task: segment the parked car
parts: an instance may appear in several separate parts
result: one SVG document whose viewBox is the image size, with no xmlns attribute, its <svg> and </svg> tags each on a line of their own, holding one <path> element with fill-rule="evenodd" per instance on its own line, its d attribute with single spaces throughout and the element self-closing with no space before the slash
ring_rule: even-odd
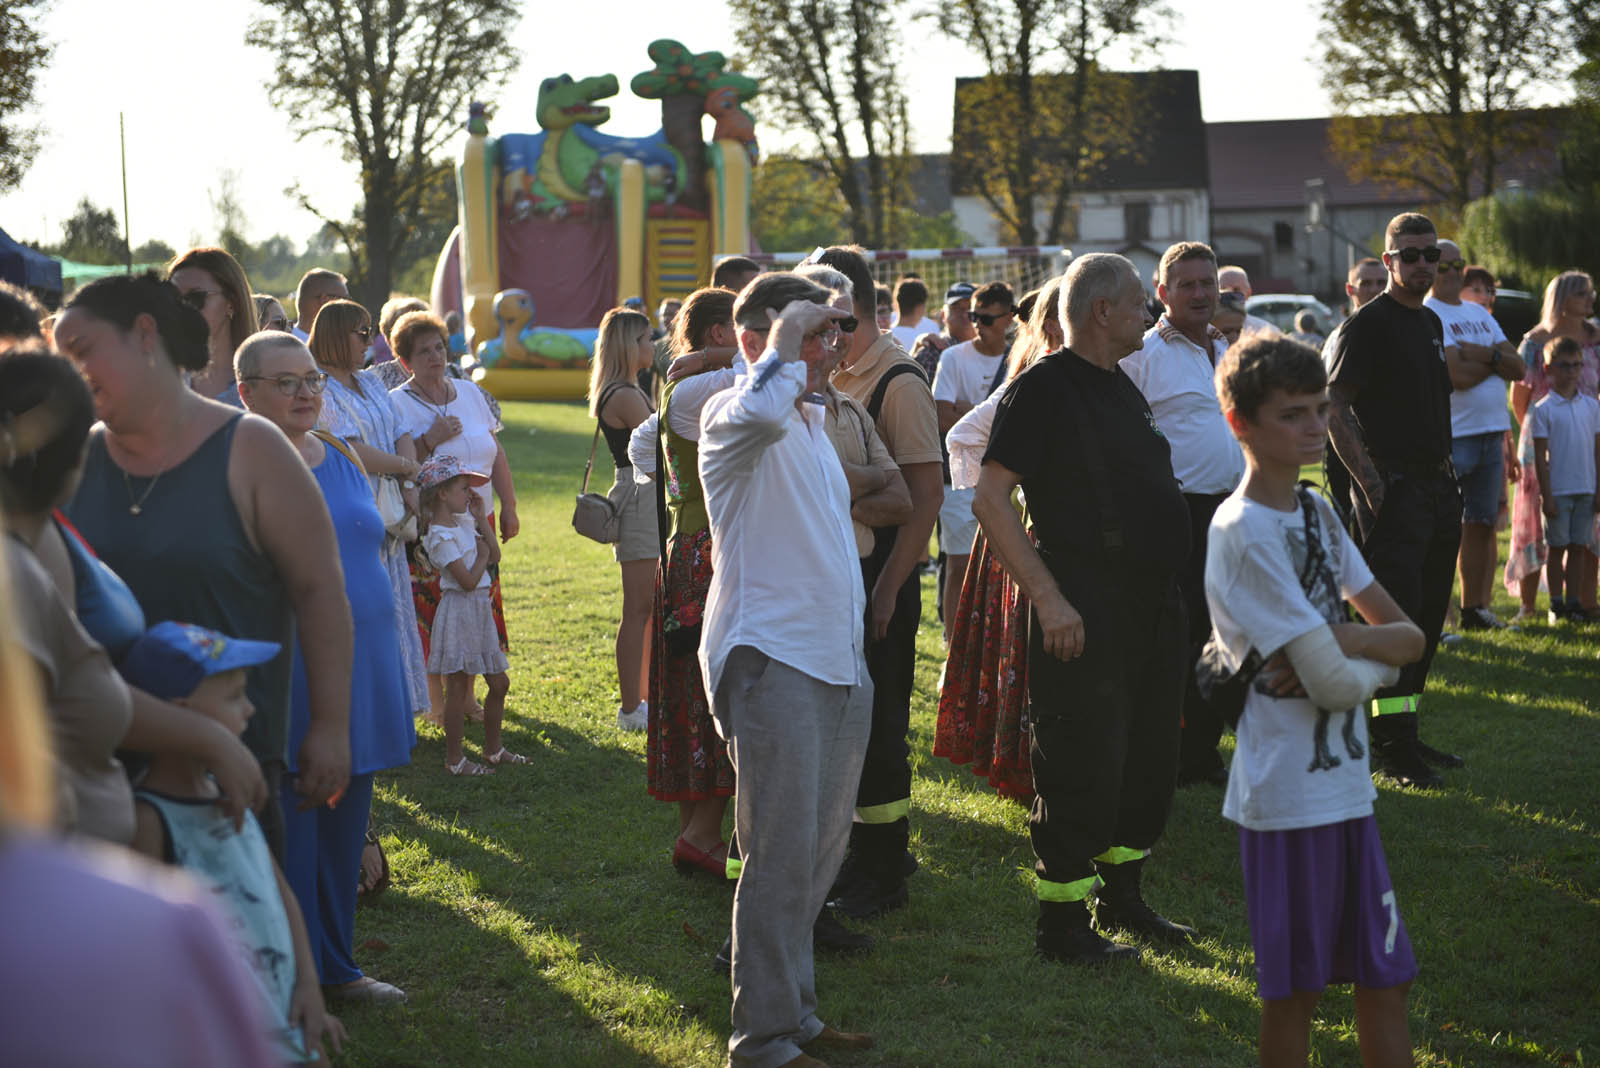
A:
<svg viewBox="0 0 1600 1068">
<path fill-rule="evenodd" d="M 1270 322 L 1286 334 L 1295 331 L 1294 319 L 1300 311 L 1310 311 L 1317 319 L 1317 332 L 1325 335 L 1342 319 L 1341 315 L 1313 296 L 1302 294 L 1275 294 L 1252 295 L 1246 302 L 1247 313 Z"/>
<path fill-rule="evenodd" d="M 1500 289 L 1496 291 L 1493 315 L 1505 333 L 1513 346 L 1519 346 L 1523 337 L 1539 320 L 1542 313 L 1542 299 L 1527 291 L 1508 289 Z"/>
</svg>

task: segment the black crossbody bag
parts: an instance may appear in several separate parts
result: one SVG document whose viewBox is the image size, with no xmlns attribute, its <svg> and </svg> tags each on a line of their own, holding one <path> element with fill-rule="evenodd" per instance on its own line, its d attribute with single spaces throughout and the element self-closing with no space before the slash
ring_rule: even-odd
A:
<svg viewBox="0 0 1600 1068">
<path fill-rule="evenodd" d="M 1237 729 L 1251 685 L 1264 666 L 1265 658 L 1252 646 L 1237 671 L 1229 671 L 1221 642 L 1214 626 L 1212 632 L 1200 653 L 1194 668 L 1198 691 L 1230 731 Z M 1304 519 L 1307 543 L 1307 556 L 1299 578 L 1302 589 L 1309 597 L 1317 574 L 1325 558 L 1314 492 L 1302 485 L 1296 489 Z"/>
</svg>

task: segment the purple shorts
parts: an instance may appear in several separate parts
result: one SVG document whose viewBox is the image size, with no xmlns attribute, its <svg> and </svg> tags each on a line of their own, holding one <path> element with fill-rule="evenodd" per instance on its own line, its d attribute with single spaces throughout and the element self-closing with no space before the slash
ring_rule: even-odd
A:
<svg viewBox="0 0 1600 1068">
<path fill-rule="evenodd" d="M 1320 992 L 1330 984 L 1351 982 L 1366 988 L 1383 989 L 1411 981 L 1418 967 L 1396 901 L 1374 815 L 1333 824 L 1286 831 L 1256 831 L 1240 828 L 1241 854 L 1260 998 L 1277 1001 L 1298 992 Z"/>
</svg>

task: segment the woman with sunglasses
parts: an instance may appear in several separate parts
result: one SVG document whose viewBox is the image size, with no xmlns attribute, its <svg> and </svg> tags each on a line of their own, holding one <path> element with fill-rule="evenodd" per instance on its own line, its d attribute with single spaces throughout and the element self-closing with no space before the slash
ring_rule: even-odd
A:
<svg viewBox="0 0 1600 1068">
<path fill-rule="evenodd" d="M 321 425 L 348 443 L 364 465 L 375 495 L 382 477 L 398 480 L 408 510 L 415 515 L 419 510 L 418 493 L 412 481 L 420 469 L 413 440 L 376 371 L 362 369 L 364 354 L 372 336 L 370 316 L 362 306 L 348 299 L 326 302 L 318 311 L 307 344 L 319 368 L 328 374 Z M 410 711 L 417 715 L 429 709 L 426 673 L 412 595 L 410 575 L 403 543 L 391 538 L 385 542 L 384 555 L 395 606 L 398 645 L 405 670 Z"/>
<path fill-rule="evenodd" d="M 332 518 L 354 634 L 349 725 L 351 764 L 349 786 L 335 804 L 302 811 L 294 803 L 292 761 L 282 791 L 286 828 L 284 875 L 299 902 L 320 981 L 334 998 L 386 1002 L 404 1000 L 400 989 L 364 975 L 353 959 L 353 922 L 362 852 L 370 813 L 375 772 L 407 765 L 415 738 L 400 655 L 395 645 L 395 614 L 383 552 L 386 531 L 364 471 L 347 444 L 315 428 L 321 416 L 328 374 L 317 367 L 305 345 L 288 332 L 262 331 L 241 346 L 235 357 L 243 405 L 278 427 L 310 469 Z M 304 652 L 295 648 L 290 728 L 290 753 L 308 726 Z"/>
<path fill-rule="evenodd" d="M 281 657 L 248 673 L 246 692 L 255 710 L 242 738 L 265 780 L 265 805 L 257 814 L 274 854 L 282 856 L 282 817 L 277 794 L 287 749 L 293 635 L 298 632 L 306 648 L 310 725 L 298 753 L 300 801 L 319 806 L 345 787 L 349 764 L 348 713 L 351 644 L 350 613 L 339 578 L 337 544 L 328 511 L 305 465 L 275 427 L 188 389 L 182 374 L 208 365 L 208 324 L 171 284 L 148 275 L 100 279 L 76 292 L 55 326 L 57 347 L 86 377 L 100 424 L 90 434 L 80 485 L 65 515 L 134 595 L 148 623 L 182 620 L 243 638 L 284 644 Z M 147 710 L 149 734 L 124 740 L 131 749 L 190 751 L 182 741 L 190 717 L 161 701 L 143 707 L 135 696 L 135 727 Z M 229 789 L 230 806 L 259 797 L 259 782 Z"/>
<path fill-rule="evenodd" d="M 209 359 L 205 367 L 189 375 L 189 386 L 203 396 L 219 399 L 236 407 L 240 406 L 238 389 L 234 380 L 233 357 L 240 344 L 258 329 L 255 301 L 245 272 L 235 259 L 222 248 L 202 247 L 191 249 L 177 257 L 168 265 L 167 276 L 184 301 L 200 312 L 208 327 L 207 346 Z"/>
</svg>

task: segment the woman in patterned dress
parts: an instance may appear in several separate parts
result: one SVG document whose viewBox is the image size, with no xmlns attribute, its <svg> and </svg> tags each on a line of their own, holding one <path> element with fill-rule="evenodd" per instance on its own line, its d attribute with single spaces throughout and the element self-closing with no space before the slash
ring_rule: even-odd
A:
<svg viewBox="0 0 1600 1068">
<path fill-rule="evenodd" d="M 732 383 L 734 293 L 720 289 L 701 289 L 690 295 L 676 317 L 673 342 L 674 364 L 664 391 L 660 413 L 637 432 L 629 449 L 658 432 L 665 468 L 654 475 L 664 494 L 667 517 L 666 557 L 656 582 L 647 735 L 647 790 L 657 800 L 679 804 L 680 833 L 672 854 L 673 864 L 685 875 L 702 870 L 720 878 L 724 874 L 728 848 L 720 829 L 735 784 L 733 766 L 712 721 L 697 654 L 701 620 L 712 575 L 710 533 L 697 468 L 699 410 L 710 397 Z"/>
<path fill-rule="evenodd" d="M 934 753 L 987 778 L 1002 796 L 1029 805 L 1034 793 L 1029 753 L 1031 736 L 1027 715 L 1027 662 L 1029 602 L 989 549 L 980 529 L 958 601 L 938 707 Z M 1007 381 L 1016 377 L 1037 358 L 1062 346 L 1063 340 L 1057 312 L 1059 279 L 1022 298 L 1025 307 L 1032 302 L 1008 360 Z M 995 411 L 1006 390 L 1000 389 L 965 415 L 947 434 L 953 486 L 962 489 L 976 484 Z"/>
<path fill-rule="evenodd" d="M 1518 450 L 1521 472 L 1512 506 L 1511 543 L 1504 577 L 1507 590 L 1520 598 L 1521 606 L 1515 620 L 1541 618 L 1535 606 L 1547 549 L 1543 534 L 1540 490 L 1533 460 L 1533 445 L 1527 412 L 1550 391 L 1543 360 L 1543 348 L 1553 337 L 1571 337 L 1583 348 L 1578 392 L 1595 397 L 1600 386 L 1600 328 L 1591 321 L 1595 308 L 1595 290 L 1589 275 L 1579 271 L 1567 271 L 1552 279 L 1545 290 L 1542 319 L 1523 339 L 1519 352 L 1528 369 L 1525 378 L 1511 386 L 1511 405 L 1522 427 Z M 1594 555 L 1589 555 L 1579 584 L 1583 614 L 1591 619 L 1600 619 L 1596 603 L 1596 572 Z"/>
<path fill-rule="evenodd" d="M 350 443 L 364 465 L 375 493 L 380 478 L 398 479 L 409 510 L 415 515 L 418 507 L 417 492 L 412 482 L 419 468 L 411 435 L 402 431 L 401 422 L 389 396 L 375 372 L 360 369 L 363 357 L 371 338 L 371 318 L 364 308 L 352 301 L 338 300 L 325 304 L 318 312 L 307 344 L 321 369 L 330 375 L 324 396 L 322 427 Z M 425 666 L 418 629 L 404 544 L 391 537 L 385 542 L 383 555 L 395 602 L 396 632 L 412 714 L 426 712 L 429 706 Z"/>
</svg>

